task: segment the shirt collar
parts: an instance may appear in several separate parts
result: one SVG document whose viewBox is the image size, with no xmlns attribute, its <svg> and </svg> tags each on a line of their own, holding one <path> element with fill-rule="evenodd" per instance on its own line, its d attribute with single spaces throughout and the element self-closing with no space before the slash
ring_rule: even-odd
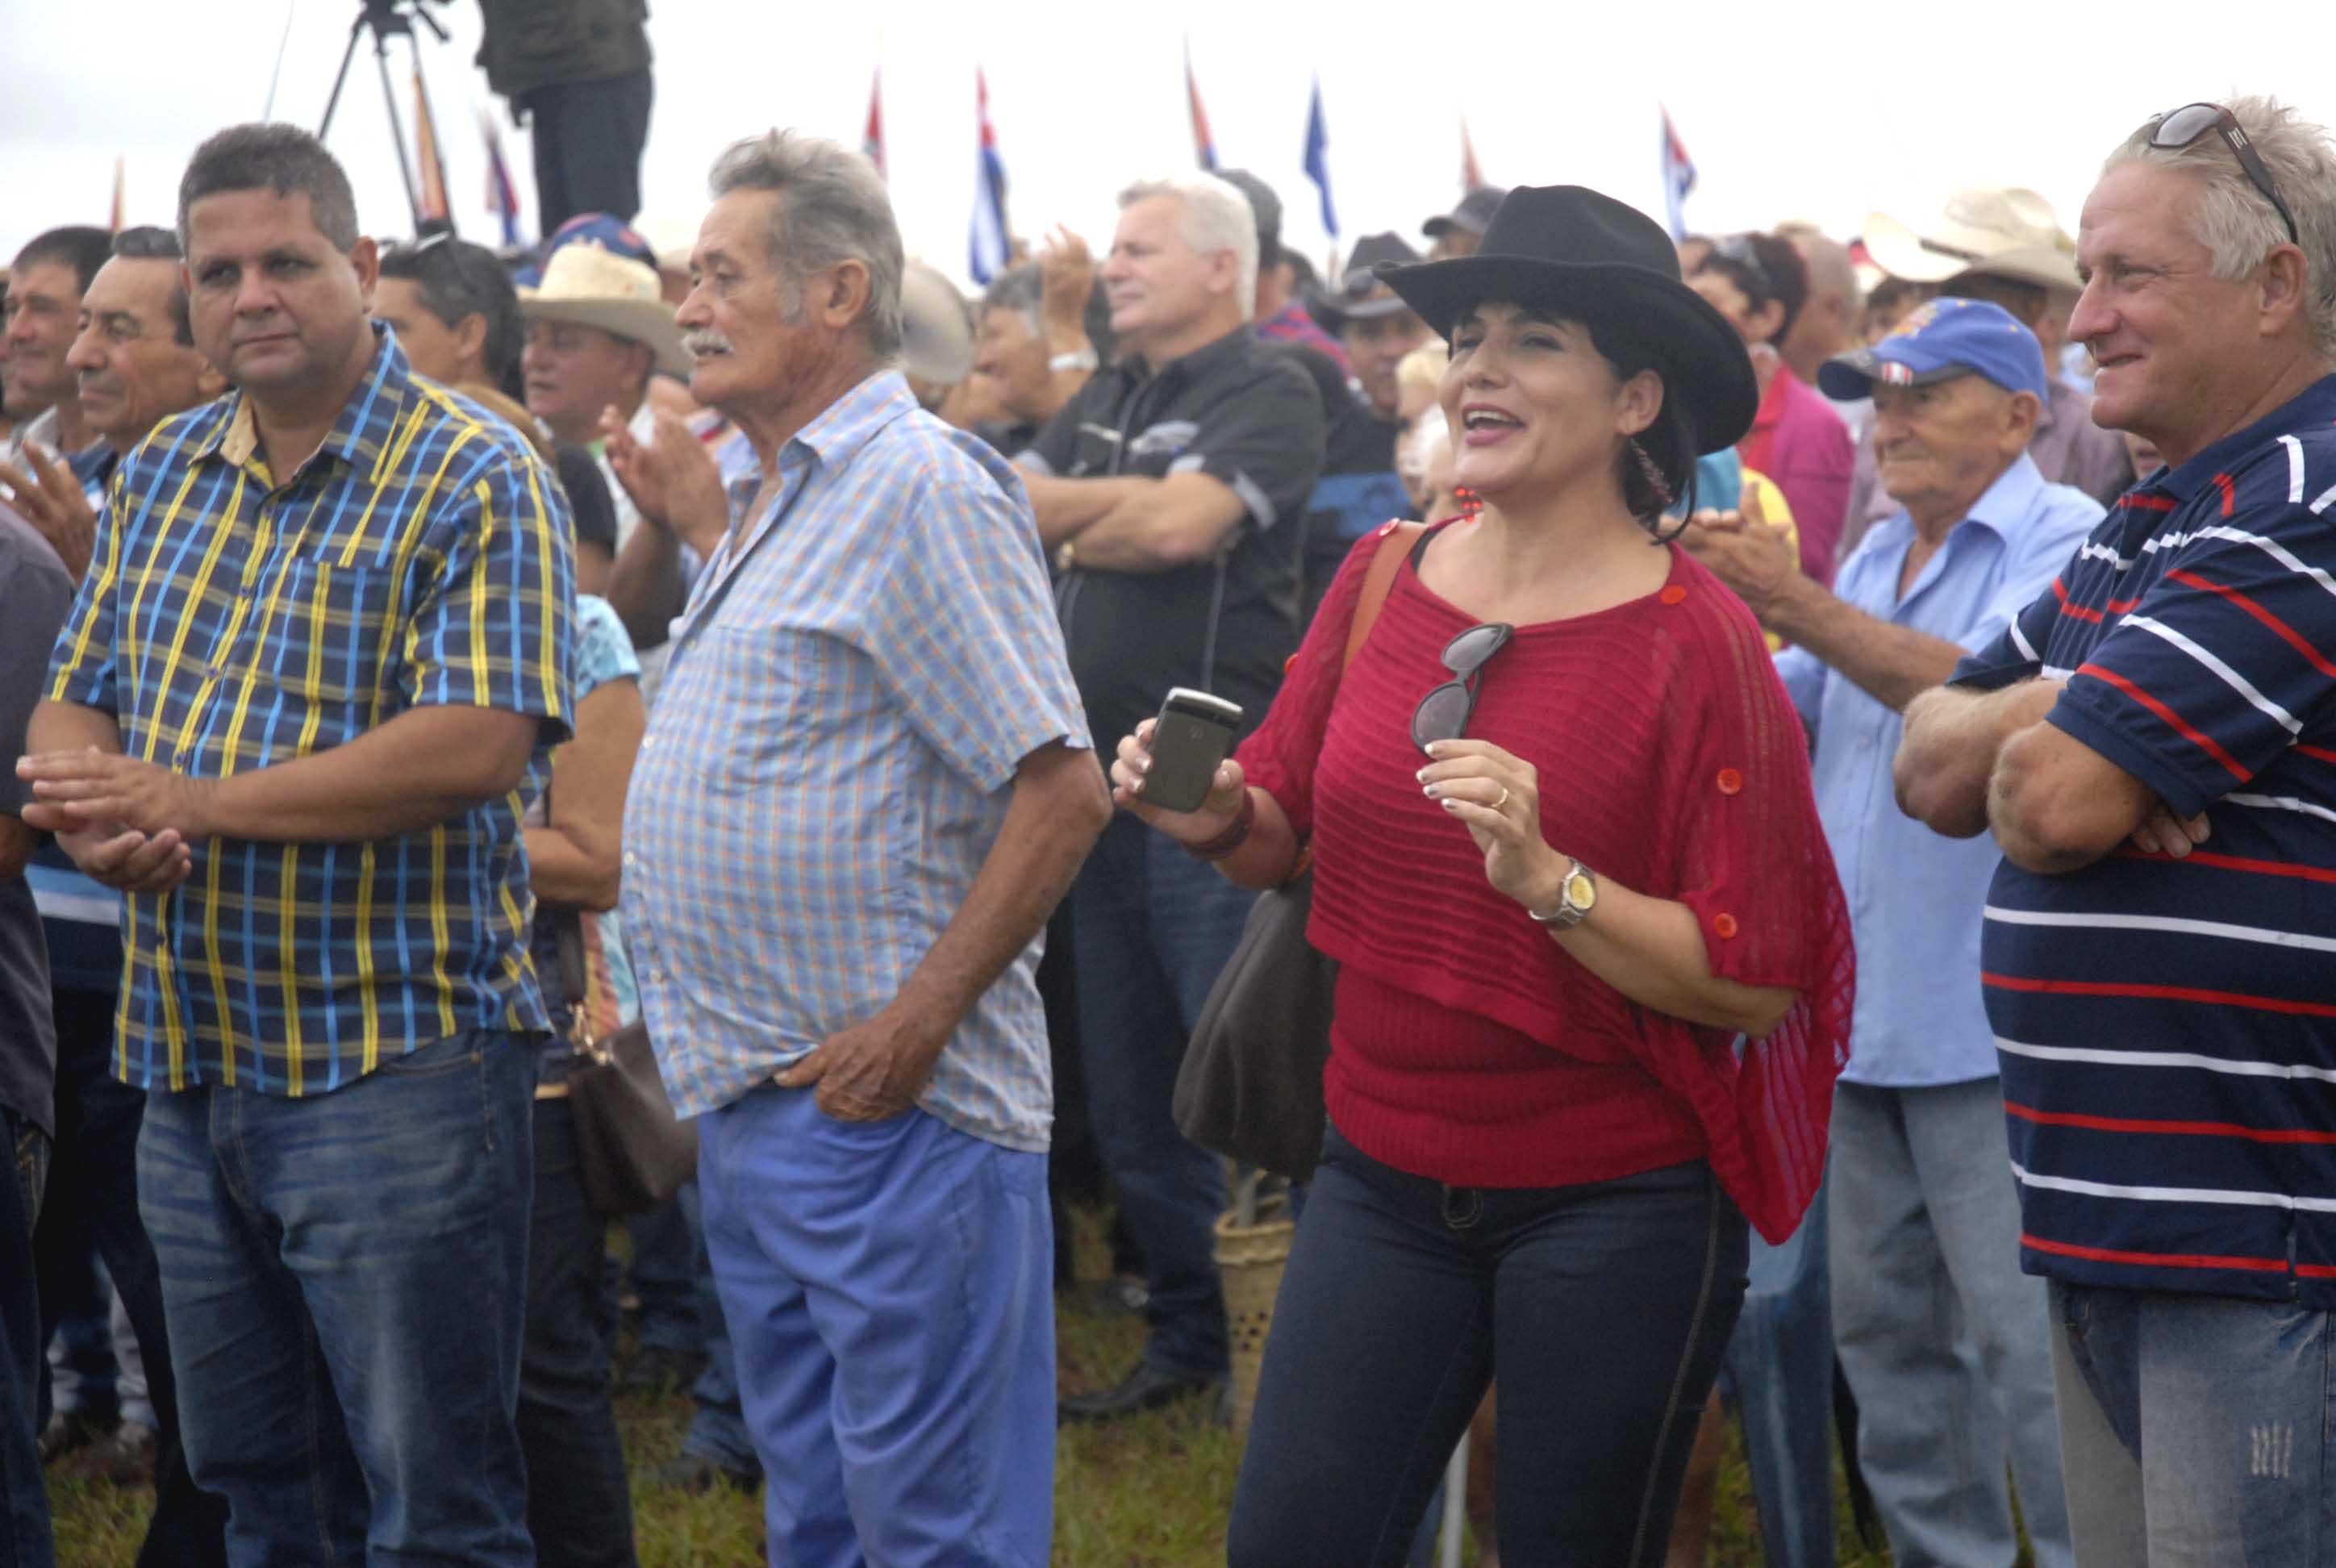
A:
<svg viewBox="0 0 2336 1568">
<path fill-rule="evenodd" d="M 2047 482 L 2032 457 L 2024 451 L 1990 484 L 1948 533 L 1950 540 L 1967 524 L 1975 524 L 2008 541 L 2028 516 Z M 1902 504 L 1884 521 L 1874 525 L 1874 532 L 1879 541 L 1893 549 L 1900 542 L 1911 542 L 1916 535 L 1909 511 Z"/>
<path fill-rule="evenodd" d="M 2248 453 L 2282 434 L 2316 425 L 2324 426 L 2336 422 L 2336 374 L 2322 378 L 2260 420 L 2212 443 L 2185 463 L 2166 472 L 2148 488 L 2167 492 L 2185 502 L 2210 485 L 2217 475 L 2227 475 Z"/>
<path fill-rule="evenodd" d="M 1780 358 L 1776 363 L 1773 375 L 1760 400 L 1753 424 L 1755 429 L 1772 427 L 1781 420 L 1785 406 L 1797 383 L 1796 374 Z"/>
<path fill-rule="evenodd" d="M 330 453 L 379 481 L 391 453 L 392 437 L 412 391 L 412 371 L 391 330 L 384 323 L 374 322 L 375 351 L 364 377 L 344 404 L 336 421 L 318 447 L 318 456 Z M 193 451 L 198 459 L 218 456 L 239 467 L 252 463 L 259 453 L 255 414 L 249 400 L 238 390 L 221 401 L 219 419 Z M 271 480 L 279 487 L 291 476 L 270 474 Z"/>
<path fill-rule="evenodd" d="M 900 370 L 882 370 L 859 382 L 788 440 L 777 456 L 781 470 L 819 463 L 832 469 L 844 465 L 881 430 L 920 407 Z M 752 502 L 763 482 L 760 468 L 751 468 L 730 484 L 735 511 Z"/>
</svg>

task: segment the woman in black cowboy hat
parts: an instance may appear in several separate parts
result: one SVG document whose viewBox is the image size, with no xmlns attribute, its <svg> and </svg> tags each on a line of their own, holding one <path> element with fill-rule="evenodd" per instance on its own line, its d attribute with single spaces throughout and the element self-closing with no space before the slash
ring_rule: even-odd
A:
<svg viewBox="0 0 2336 1568">
<path fill-rule="evenodd" d="M 1273 886 L 1313 847 L 1313 941 L 1341 963 L 1325 1093 L 1331 1127 L 1282 1288 L 1231 1528 L 1231 1562 L 1280 1568 L 1398 1563 L 1468 1416 L 1498 1375 L 1501 1551 L 1509 1564 L 1659 1563 L 1687 1455 L 1744 1291 L 1747 1219 L 1777 1240 L 1790 1232 L 1819 1181 L 1833 1079 L 1846 1054 L 1852 960 L 1844 906 L 1812 800 L 1801 730 L 1745 607 L 1658 531 L 1700 453 L 1732 443 L 1750 422 L 1758 395 L 1737 336 L 1681 281 L 1668 238 L 1636 210 L 1578 187 L 1513 192 L 1473 258 L 1389 269 L 1387 281 L 1452 345 L 1441 400 L 1457 444 L 1457 481 L 1483 499 L 1477 516 L 1358 545 L 1329 592 L 1270 714 L 1196 813 L 1165 813 L 1143 802 L 1148 733 L 1122 741 L 1113 771 L 1118 801 L 1249 886 Z M 1377 613 L 1350 665 L 1344 654 L 1358 609 Z"/>
</svg>

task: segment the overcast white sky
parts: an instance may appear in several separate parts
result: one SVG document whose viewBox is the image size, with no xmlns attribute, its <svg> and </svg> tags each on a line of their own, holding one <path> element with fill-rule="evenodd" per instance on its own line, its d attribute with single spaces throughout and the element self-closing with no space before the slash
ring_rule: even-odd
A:
<svg viewBox="0 0 2336 1568">
<path fill-rule="evenodd" d="M 2279 93 L 2324 123 L 2336 120 L 2336 5 L 2321 0 L 2215 12 L 2188 0 L 1961 0 L 1952 6 L 1839 0 L 1602 5 L 1531 0 L 1335 5 L 1239 0 L 1124 5 L 1057 0 L 869 0 L 843 6 L 774 0 L 652 0 L 657 97 L 644 167 L 645 218 L 697 216 L 709 160 L 727 141 L 778 123 L 859 142 L 872 69 L 881 57 L 892 189 L 909 249 L 962 277 L 974 185 L 973 66 L 986 67 L 1017 232 L 1064 221 L 1105 239 L 1120 183 L 1192 161 L 1181 70 L 1185 31 L 1222 158 L 1257 170 L 1284 195 L 1288 239 L 1319 258 L 1323 247 L 1312 188 L 1299 167 L 1310 77 L 1321 79 L 1344 236 L 1416 225 L 1457 195 L 1459 121 L 1466 115 L 1486 177 L 1499 183 L 1584 182 L 1661 215 L 1657 102 L 1667 102 L 1700 175 L 1689 220 L 1714 231 L 1811 217 L 1845 238 L 1872 207 L 1915 217 L 1959 183 L 2027 183 L 2046 193 L 2070 229 L 2100 156 L 2150 112 L 2239 89 Z M 169 222 L 184 158 L 210 129 L 262 114 L 280 41 L 288 37 L 275 116 L 315 126 L 357 5 L 351 0 L 0 0 L 0 258 L 53 223 L 106 219 L 115 157 L 125 158 L 130 220 Z M 462 232 L 492 239 L 477 113 L 496 110 L 533 234 L 529 149 L 472 65 L 481 24 L 476 0 L 440 8 L 453 42 L 423 48 Z M 371 57 L 361 54 L 330 140 L 355 180 L 362 221 L 377 235 L 410 229 Z M 410 122 L 410 56 L 398 40 L 392 73 Z"/>
</svg>

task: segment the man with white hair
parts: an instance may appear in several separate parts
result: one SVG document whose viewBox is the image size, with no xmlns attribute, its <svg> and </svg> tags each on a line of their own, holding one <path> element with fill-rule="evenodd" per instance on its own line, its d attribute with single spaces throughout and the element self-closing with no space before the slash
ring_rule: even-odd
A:
<svg viewBox="0 0 2336 1568">
<path fill-rule="evenodd" d="M 2336 853 L 2336 154 L 2324 131 L 2268 99 L 2187 104 L 2144 123 L 2112 153 L 2082 212 L 2077 263 L 2087 282 L 2068 326 L 2100 365 L 2093 413 L 2102 425 L 2148 436 L 2166 463 L 2125 494 L 2042 596 L 1907 712 L 1894 776 L 1901 805 L 1950 836 L 1991 832 L 2003 852 L 1987 899 L 1980 959 L 2020 1199 L 2022 1266 L 2048 1280 L 2061 1456 L 2078 1563 L 2276 1566 L 2327 1563 L 2332 1472 L 2327 1354 L 2336 1323 L 2336 1019 L 2329 981 L 2336 915 L 2327 881 Z"/>
<path fill-rule="evenodd" d="M 705 467 L 611 425 L 611 459 L 647 515 L 713 545 L 686 611 L 628 793 L 623 911 L 647 1022 L 676 1112 L 697 1118 L 704 1229 L 749 1430 L 763 1464 L 770 1561 L 811 1568 L 968 1564 L 1040 1568 L 1050 1557 L 1055 1368 L 1046 1164 L 1051 1099 L 1036 938 L 1112 809 L 1081 716 L 1019 480 L 986 445 L 920 409 L 901 373 L 903 255 L 882 180 L 859 153 L 787 131 L 739 142 L 718 159 L 680 320 L 695 359 L 691 394 L 738 424 L 759 465 L 724 497 Z"/>
<path fill-rule="evenodd" d="M 1299 634 L 1297 607 L 1303 515 L 1323 463 L 1324 414 L 1313 381 L 1251 331 L 1258 255 L 1255 213 L 1241 190 L 1212 176 L 1188 175 L 1129 186 L 1103 275 L 1120 350 L 1020 456 L 1043 541 L 1057 552 L 1059 615 L 1092 734 L 1117 738 L 1153 714 L 1172 687 L 1201 688 L 1241 705 L 1249 726 L 1261 719 Z M 1146 1261 L 1151 1332 L 1142 1364 L 1115 1389 L 1065 1401 L 1066 1417 L 1105 1419 L 1214 1384 L 1228 1365 L 1224 1311 L 1212 1255 L 1212 1226 L 1224 1197 L 1217 1159 L 1183 1138 L 1170 1115 L 1173 1083 L 1192 1025 L 1241 932 L 1251 897 L 1124 814 L 1108 827 L 1071 896 L 1081 1042 L 1094 1127 L 1128 1225 Z"/>
</svg>

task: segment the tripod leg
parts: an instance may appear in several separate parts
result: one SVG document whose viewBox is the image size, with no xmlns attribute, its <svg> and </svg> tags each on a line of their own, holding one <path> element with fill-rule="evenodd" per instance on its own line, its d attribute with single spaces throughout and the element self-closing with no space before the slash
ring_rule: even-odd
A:
<svg viewBox="0 0 2336 1568">
<path fill-rule="evenodd" d="M 349 38 L 316 133 L 320 141 L 326 138 L 360 39 L 367 25 L 367 15 L 362 12 L 350 29 Z"/>
<path fill-rule="evenodd" d="M 381 83 L 414 229 L 418 234 L 423 227 L 419 194 L 389 69 L 389 57 L 386 38 L 375 30 L 375 52 Z"/>
</svg>

